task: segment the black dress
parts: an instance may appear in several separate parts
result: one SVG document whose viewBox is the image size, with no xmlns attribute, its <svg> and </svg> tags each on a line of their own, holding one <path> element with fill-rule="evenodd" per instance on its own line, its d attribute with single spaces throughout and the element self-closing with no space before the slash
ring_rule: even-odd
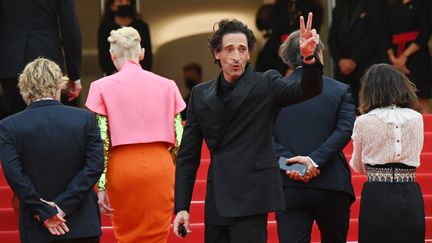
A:
<svg viewBox="0 0 432 243">
<path fill-rule="evenodd" d="M 421 190 L 419 184 L 415 182 L 401 183 L 366 182 L 363 187 L 361 196 L 359 220 L 359 243 L 424 243 L 425 237 L 425 221 L 424 204 Z"/>
<path fill-rule="evenodd" d="M 382 22 L 382 0 L 338 0 L 333 12 L 333 17 L 329 32 L 328 43 L 329 48 L 334 64 L 334 78 L 339 81 L 349 84 L 351 88 L 353 98 L 357 101 L 360 88 L 360 80 L 366 70 L 371 65 L 382 62 L 380 52 L 380 35 L 383 29 Z M 356 68 L 348 75 L 343 74 L 340 69 L 338 64 L 341 59 L 352 59 L 356 64 Z"/>
<path fill-rule="evenodd" d="M 401 55 L 406 48 L 413 42 L 420 46 L 420 50 L 410 56 L 406 64 L 407 67 L 410 71 L 408 78 L 415 83 L 418 90 L 417 95 L 421 98 L 431 98 L 431 58 L 429 52 L 429 48 L 427 44 L 430 36 L 429 21 L 431 12 L 430 7 L 430 0 L 413 0 L 406 4 L 403 4 L 403 0 L 397 0 L 395 1 L 389 1 L 388 5 L 386 25 L 387 24 L 384 43 L 385 43 L 385 50 L 392 48 L 396 56 Z"/>
<path fill-rule="evenodd" d="M 105 75 L 110 75 L 117 71 L 111 59 L 109 50 L 110 48 L 110 44 L 107 40 L 112 30 L 116 30 L 122 27 L 113 21 L 107 22 L 102 22 L 99 27 L 98 34 L 98 49 L 99 63 L 101 68 Z M 145 54 L 144 58 L 140 63 L 143 69 L 150 71 L 152 66 L 152 53 L 150 35 L 149 28 L 147 24 L 140 19 L 136 19 L 128 26 L 135 28 L 139 33 L 141 37 L 141 47 L 145 49 Z"/>
<path fill-rule="evenodd" d="M 313 0 L 278 0 L 273 7 L 273 16 L 271 22 L 272 33 L 266 43 L 260 51 L 255 66 L 256 71 L 263 72 L 271 69 L 275 69 L 281 73 L 284 77 L 289 67 L 282 61 L 278 55 L 278 51 L 280 46 L 290 33 L 299 29 L 299 20 L 300 16 L 305 16 L 305 25 L 306 23 L 309 11 L 313 13 L 313 24 L 312 28 L 316 29 L 319 32 L 323 17 L 323 10 L 321 6 Z"/>
</svg>

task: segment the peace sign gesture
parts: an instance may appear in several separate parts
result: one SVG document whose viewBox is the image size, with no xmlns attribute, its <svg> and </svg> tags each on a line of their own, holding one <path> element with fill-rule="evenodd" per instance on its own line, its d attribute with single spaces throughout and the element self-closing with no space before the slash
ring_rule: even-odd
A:
<svg viewBox="0 0 432 243">
<path fill-rule="evenodd" d="M 304 17 L 300 15 L 300 41 L 299 39 L 300 49 L 301 55 L 304 57 L 312 56 L 314 53 L 316 47 L 319 42 L 319 33 L 318 35 L 315 29 L 310 29 L 312 28 L 312 24 L 313 14 L 310 12 L 308 16 L 306 27 L 305 28 Z"/>
</svg>

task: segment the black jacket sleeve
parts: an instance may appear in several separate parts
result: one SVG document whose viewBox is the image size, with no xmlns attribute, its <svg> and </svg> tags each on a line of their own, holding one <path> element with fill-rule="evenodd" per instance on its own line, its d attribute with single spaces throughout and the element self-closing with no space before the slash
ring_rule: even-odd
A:
<svg viewBox="0 0 432 243">
<path fill-rule="evenodd" d="M 191 94 L 188 107 L 186 124 L 182 140 L 176 162 L 175 191 L 175 199 L 174 212 L 176 213 L 183 210 L 189 211 L 192 195 L 194 183 L 195 183 L 197 170 L 200 164 L 201 150 L 202 146 L 203 136 L 195 114 L 194 104 L 195 88 L 192 88 Z"/>
<path fill-rule="evenodd" d="M 428 41 L 430 37 L 431 31 L 429 24 L 429 20 L 431 17 L 431 2 L 426 0 L 427 1 L 423 1 L 421 5 L 419 6 L 420 10 L 419 23 L 418 21 L 419 29 L 420 33 L 414 42 L 418 45 L 422 47 L 428 46 L 427 45 Z"/>
<path fill-rule="evenodd" d="M 276 155 L 277 158 L 279 159 L 281 157 L 291 158 L 296 156 L 295 154 L 290 151 L 290 150 L 283 145 L 281 144 L 273 137 L 273 144 Z"/>
<path fill-rule="evenodd" d="M 16 145 L 10 133 L 3 123 L 0 122 L 0 158 L 2 162 L 2 167 L 5 177 L 13 192 L 17 195 L 21 202 L 31 209 L 34 215 L 39 215 L 41 223 L 47 219 L 57 214 L 57 210 L 40 200 L 40 196 L 36 190 L 29 176 L 24 173 L 22 163 L 19 158 L 17 151 Z"/>
<path fill-rule="evenodd" d="M 61 0 L 59 8 L 59 20 L 61 35 L 62 43 L 65 55 L 66 64 L 68 75 L 70 80 L 73 81 L 80 79 L 81 62 L 82 54 L 81 34 L 78 19 L 75 13 L 75 8 L 73 0 Z"/>
<path fill-rule="evenodd" d="M 348 87 L 347 87 L 346 91 L 343 96 L 338 110 L 336 127 L 335 128 L 331 135 L 327 138 L 325 142 L 319 146 L 317 150 L 308 155 L 313 161 L 321 167 L 325 165 L 325 163 L 335 157 L 346 145 L 350 140 L 351 137 L 355 119 L 355 105 Z"/>
<path fill-rule="evenodd" d="M 310 65 L 303 63 L 302 68 L 302 75 L 301 80 L 292 81 L 288 81 L 280 76 L 274 71 L 269 71 L 264 74 L 270 77 L 269 85 L 270 91 L 274 94 L 278 101 L 281 106 L 286 106 L 304 101 L 313 97 L 321 93 L 322 89 L 322 66 L 317 59 L 315 63 Z"/>
<path fill-rule="evenodd" d="M 85 161 L 83 169 L 75 175 L 75 176 L 69 184 L 65 192 L 56 197 L 54 201 L 58 206 L 62 210 L 68 215 L 81 205 L 81 203 L 89 190 L 93 190 L 94 185 L 96 184 L 104 170 L 103 144 L 100 136 L 100 132 L 95 119 L 94 115 L 89 113 L 88 118 L 89 119 L 88 136 L 85 155 Z"/>
</svg>

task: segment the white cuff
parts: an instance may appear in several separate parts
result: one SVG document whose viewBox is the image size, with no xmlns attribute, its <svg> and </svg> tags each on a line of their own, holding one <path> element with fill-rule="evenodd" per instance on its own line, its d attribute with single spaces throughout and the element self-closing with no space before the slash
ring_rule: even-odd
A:
<svg viewBox="0 0 432 243">
<path fill-rule="evenodd" d="M 72 82 L 76 83 L 74 84 L 81 84 L 81 79 L 78 79 Z"/>
<path fill-rule="evenodd" d="M 61 210 L 56 204 L 56 208 L 61 217 L 65 217 L 66 215 L 63 210 Z"/>
<path fill-rule="evenodd" d="M 314 162 L 309 156 L 306 156 L 310 161 L 315 168 L 318 168 L 320 166 Z"/>
</svg>

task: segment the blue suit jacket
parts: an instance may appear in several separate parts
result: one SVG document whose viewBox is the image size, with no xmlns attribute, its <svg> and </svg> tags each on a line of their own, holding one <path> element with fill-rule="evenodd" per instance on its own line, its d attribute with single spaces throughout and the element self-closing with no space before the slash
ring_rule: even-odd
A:
<svg viewBox="0 0 432 243">
<path fill-rule="evenodd" d="M 321 94 L 311 99 L 285 108 L 280 112 L 275 124 L 274 131 L 274 142 L 277 158 L 283 156 L 288 158 L 296 156 L 309 156 L 314 162 L 318 164 L 321 174 L 307 183 L 299 182 L 290 179 L 282 173 L 283 186 L 296 186 L 343 191 L 350 194 L 355 200 L 355 196 L 351 182 L 351 173 L 345 157 L 342 150 L 349 141 L 351 136 L 355 117 L 355 108 L 348 85 L 342 83 L 327 77 L 323 77 L 323 89 Z M 287 79 L 297 80 L 301 75 L 301 68 L 297 68 Z"/>
<path fill-rule="evenodd" d="M 0 121 L 0 157 L 5 176 L 11 188 L 21 201 L 19 213 L 19 225 L 21 241 L 34 243 L 65 239 L 97 236 L 101 234 L 100 216 L 96 193 L 93 188 L 103 171 L 103 147 L 98 127 L 93 114 L 85 110 L 62 105 L 60 102 L 52 100 L 45 100 L 32 103 L 23 111 Z M 65 219 L 70 231 L 63 236 L 52 236 L 43 225 L 44 220 L 56 214 L 57 210 L 40 201 L 40 197 L 48 201 L 54 201 L 66 214 Z M 34 215 L 40 215 L 40 222 L 34 219 Z"/>
</svg>

